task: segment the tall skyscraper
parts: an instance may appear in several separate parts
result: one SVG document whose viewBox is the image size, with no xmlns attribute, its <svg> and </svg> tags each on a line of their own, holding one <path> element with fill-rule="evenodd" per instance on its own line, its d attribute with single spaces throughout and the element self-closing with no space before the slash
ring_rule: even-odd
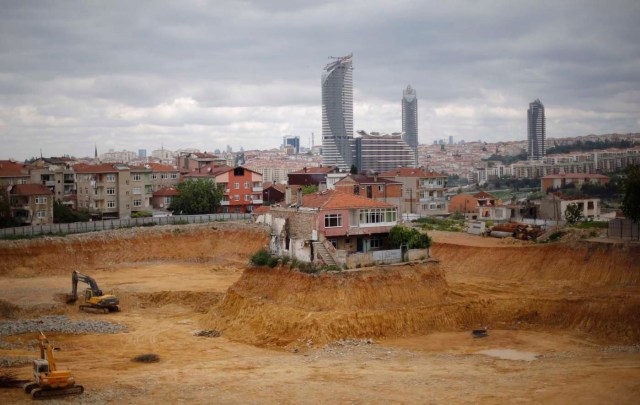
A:
<svg viewBox="0 0 640 405">
<path fill-rule="evenodd" d="M 528 160 L 541 160 L 546 154 L 545 142 L 546 134 L 545 112 L 544 107 L 540 100 L 537 99 L 529 104 L 527 125 L 528 127 Z"/>
<path fill-rule="evenodd" d="M 402 105 L 402 124 L 403 138 L 407 144 L 413 148 L 415 156 L 415 161 L 414 166 L 418 166 L 418 104 L 416 92 L 409 84 L 403 92 Z"/>
<path fill-rule="evenodd" d="M 334 165 L 345 170 L 349 170 L 354 162 L 353 121 L 353 104 L 352 53 L 346 56 L 334 58 L 335 60 L 327 65 L 321 79 L 322 91 L 322 141 L 323 165 Z"/>
</svg>

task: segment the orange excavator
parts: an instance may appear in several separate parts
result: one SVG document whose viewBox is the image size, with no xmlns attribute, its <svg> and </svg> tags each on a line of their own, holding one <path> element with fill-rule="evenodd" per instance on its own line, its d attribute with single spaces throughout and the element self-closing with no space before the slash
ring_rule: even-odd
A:
<svg viewBox="0 0 640 405">
<path fill-rule="evenodd" d="M 71 372 L 67 370 L 58 370 L 56 362 L 53 355 L 53 346 L 49 342 L 46 336 L 41 332 L 39 336 L 40 358 L 33 361 L 34 370 L 33 368 L 34 381 L 26 384 L 24 387 L 25 392 L 31 395 L 32 399 L 44 399 L 69 395 L 78 395 L 84 393 L 84 387 L 80 385 L 75 384 L 75 380 Z"/>
</svg>

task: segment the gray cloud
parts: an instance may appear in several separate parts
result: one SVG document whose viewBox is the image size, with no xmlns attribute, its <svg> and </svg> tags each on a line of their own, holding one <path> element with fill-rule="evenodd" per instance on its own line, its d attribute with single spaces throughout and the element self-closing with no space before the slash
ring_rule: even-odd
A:
<svg viewBox="0 0 640 405">
<path fill-rule="evenodd" d="M 283 134 L 299 134 L 306 145 L 310 132 L 320 133 L 320 73 L 329 56 L 354 52 L 355 128 L 391 132 L 400 130 L 400 101 L 402 89 L 409 83 L 418 90 L 420 141 L 425 143 L 452 135 L 458 139 L 495 141 L 525 139 L 527 103 L 539 97 L 547 109 L 549 137 L 571 136 L 598 133 L 639 131 L 640 112 L 640 26 L 640 3 L 634 0 L 545 2 L 481 1 L 423 2 L 403 1 L 343 1 L 337 2 L 293 1 L 191 1 L 175 2 L 40 2 L 4 1 L 0 23 L 0 158 L 24 158 L 40 153 L 90 155 L 96 142 L 100 149 L 177 148 L 191 146 L 206 150 L 224 147 L 265 148 L 277 146 Z"/>
</svg>

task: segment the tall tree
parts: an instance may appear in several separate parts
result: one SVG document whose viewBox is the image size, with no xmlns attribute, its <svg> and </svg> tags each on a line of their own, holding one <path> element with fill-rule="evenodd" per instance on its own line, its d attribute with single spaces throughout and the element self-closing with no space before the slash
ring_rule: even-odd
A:
<svg viewBox="0 0 640 405">
<path fill-rule="evenodd" d="M 201 179 L 187 180 L 177 185 L 179 195 L 173 198 L 170 208 L 175 214 L 204 214 L 215 213 L 220 204 L 223 193 L 222 189 L 209 179 Z"/>
<path fill-rule="evenodd" d="M 622 210 L 626 217 L 631 219 L 635 222 L 640 222 L 640 165 L 630 165 L 625 170 L 625 176 L 621 181 L 623 195 L 622 206 Z"/>
</svg>

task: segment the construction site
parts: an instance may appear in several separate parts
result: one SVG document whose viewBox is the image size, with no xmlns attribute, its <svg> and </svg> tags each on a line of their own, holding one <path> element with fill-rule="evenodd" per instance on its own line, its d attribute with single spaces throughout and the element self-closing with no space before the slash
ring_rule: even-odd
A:
<svg viewBox="0 0 640 405">
<path fill-rule="evenodd" d="M 28 404 L 42 392 L 34 383 L 34 360 L 44 358 L 75 379 L 74 394 L 45 400 L 51 404 L 266 403 L 304 404 L 325 403 L 412 403 L 483 404 L 524 403 L 636 404 L 640 395 L 640 244 L 594 238 L 544 243 L 506 238 L 500 239 L 443 231 L 428 232 L 433 239 L 429 260 L 307 275 L 283 263 L 273 268 L 250 266 L 249 257 L 269 244 L 269 229 L 252 223 L 225 223 L 144 227 L 56 237 L 0 241 L 0 376 L 31 384 L 28 388 L 0 388 L 0 404 Z"/>
</svg>

